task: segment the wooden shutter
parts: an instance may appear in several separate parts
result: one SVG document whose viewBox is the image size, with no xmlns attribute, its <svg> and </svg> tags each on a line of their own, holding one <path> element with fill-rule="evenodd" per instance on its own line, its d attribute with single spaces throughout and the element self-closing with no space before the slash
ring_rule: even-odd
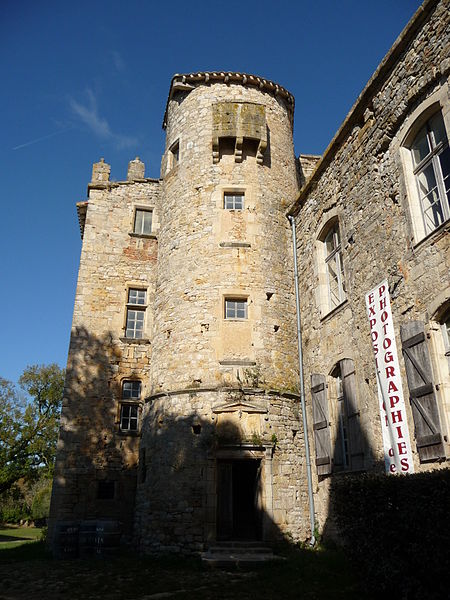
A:
<svg viewBox="0 0 450 600">
<path fill-rule="evenodd" d="M 312 374 L 311 377 L 313 424 L 315 443 L 316 463 L 318 475 L 323 475 L 331 473 L 331 444 L 329 423 L 327 398 L 326 379 L 325 375 L 319 374 Z"/>
<path fill-rule="evenodd" d="M 432 461 L 445 456 L 441 427 L 436 397 L 434 389 L 431 363 L 424 331 L 424 323 L 419 321 L 411 321 L 401 326 L 401 332 L 402 348 L 405 364 L 413 417 L 414 421 L 416 442 L 421 462 Z"/>
<path fill-rule="evenodd" d="M 340 363 L 347 423 L 348 429 L 348 441 L 349 467 L 352 470 L 360 470 L 364 468 L 364 438 L 362 434 L 360 422 L 360 413 L 357 399 L 356 388 L 355 370 L 353 361 L 350 359 L 343 359 Z"/>
</svg>

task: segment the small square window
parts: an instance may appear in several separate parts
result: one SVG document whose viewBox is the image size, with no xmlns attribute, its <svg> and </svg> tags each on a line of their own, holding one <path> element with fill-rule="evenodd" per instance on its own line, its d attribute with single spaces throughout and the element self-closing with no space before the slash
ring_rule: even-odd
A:
<svg viewBox="0 0 450 600">
<path fill-rule="evenodd" d="M 247 319 L 247 299 L 225 299 L 225 319 Z"/>
<path fill-rule="evenodd" d="M 110 500 L 114 499 L 115 493 L 115 482 L 110 480 L 99 480 L 97 488 L 97 499 L 104 500 Z"/>
<path fill-rule="evenodd" d="M 128 302 L 129 304 L 138 305 L 146 305 L 146 290 L 134 289 L 129 289 L 128 298 Z"/>
<path fill-rule="evenodd" d="M 243 210 L 244 206 L 244 193 L 235 193 L 225 192 L 224 197 L 224 209 L 231 210 Z"/>
<path fill-rule="evenodd" d="M 124 381 L 122 388 L 122 398 L 126 400 L 135 399 L 140 399 L 141 393 L 141 381 Z"/>
<path fill-rule="evenodd" d="M 138 414 L 139 408 L 137 404 L 127 404 L 121 404 L 120 425 L 120 430 L 127 432 L 134 432 L 138 431 Z"/>
<path fill-rule="evenodd" d="M 147 235 L 151 233 L 152 229 L 152 211 L 150 210 L 136 209 L 135 214 L 134 227 L 133 231 L 137 234 L 143 235 Z"/>
</svg>

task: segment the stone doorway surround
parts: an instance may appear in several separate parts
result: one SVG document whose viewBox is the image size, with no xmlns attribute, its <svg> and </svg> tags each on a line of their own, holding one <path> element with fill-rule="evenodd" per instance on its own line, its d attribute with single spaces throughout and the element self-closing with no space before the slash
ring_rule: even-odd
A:
<svg viewBox="0 0 450 600">
<path fill-rule="evenodd" d="M 257 507 L 261 514 L 261 534 L 262 540 L 270 539 L 270 534 L 273 527 L 273 491 L 272 464 L 273 444 L 260 439 L 260 433 L 262 429 L 262 420 L 267 416 L 268 408 L 240 401 L 236 401 L 221 405 L 213 409 L 216 420 L 216 426 L 218 433 L 218 438 L 216 448 L 209 451 L 207 459 L 206 511 L 205 532 L 205 538 L 208 543 L 216 541 L 217 531 L 217 461 L 257 460 L 261 463 L 260 484 L 257 502 Z M 232 432 L 231 438 L 239 434 L 240 439 L 227 439 L 227 433 Z M 222 430 L 224 435 L 220 436 Z"/>
</svg>

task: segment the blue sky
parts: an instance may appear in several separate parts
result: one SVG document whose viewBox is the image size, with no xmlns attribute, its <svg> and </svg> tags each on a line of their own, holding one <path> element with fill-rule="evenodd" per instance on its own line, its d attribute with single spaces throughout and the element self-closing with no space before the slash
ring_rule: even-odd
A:
<svg viewBox="0 0 450 600">
<path fill-rule="evenodd" d="M 172 2 L 100 0 L 70 2 L 66 0 L 3 0 L 0 4 L 1 129 L 0 146 L 1 187 L 3 207 L 0 242 L 1 307 L 0 376 L 15 381 L 28 364 L 56 362 L 65 367 L 81 243 L 74 203 L 85 199 L 93 162 L 103 156 L 112 166 L 112 179 L 125 180 L 128 161 L 138 155 L 146 164 L 146 176 L 158 177 L 164 137 L 161 126 L 170 80 L 174 73 L 214 70 L 230 70 L 262 75 L 286 87 L 296 98 L 294 138 L 296 153 L 322 153 L 375 69 L 421 2 L 417 0 L 347 0 L 322 2 L 250 0 Z"/>
</svg>

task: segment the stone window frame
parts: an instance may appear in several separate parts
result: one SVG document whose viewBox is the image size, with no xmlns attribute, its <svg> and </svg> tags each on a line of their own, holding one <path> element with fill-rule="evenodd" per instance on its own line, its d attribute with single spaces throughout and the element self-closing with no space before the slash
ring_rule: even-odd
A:
<svg viewBox="0 0 450 600">
<path fill-rule="evenodd" d="M 449 227 L 450 218 L 446 218 L 443 223 L 429 232 L 425 231 L 424 220 L 415 171 L 411 147 L 421 129 L 434 114 L 441 113 L 447 138 L 447 145 L 450 141 L 450 101 L 448 97 L 449 87 L 447 83 L 440 87 L 419 105 L 404 122 L 397 135 L 400 162 L 404 177 L 405 191 L 405 201 L 410 223 L 411 239 L 414 246 L 438 234 Z"/>
<path fill-rule="evenodd" d="M 346 281 L 344 265 L 343 246 L 343 233 L 341 225 L 341 219 L 337 210 L 333 209 L 324 216 L 319 224 L 318 233 L 316 237 L 316 273 L 319 281 L 316 293 L 317 301 L 320 313 L 322 319 L 340 309 L 347 301 Z M 329 279 L 329 270 L 328 263 L 335 257 L 340 268 L 338 285 L 339 293 L 339 302 L 333 306 L 331 299 L 331 293 Z M 339 236 L 340 243 L 333 252 L 327 254 L 326 245 L 326 238 L 333 229 L 337 229 Z"/>
<path fill-rule="evenodd" d="M 145 340 L 146 314 L 148 306 L 148 290 L 146 287 L 137 285 L 129 285 L 126 290 L 126 304 L 124 330 L 125 334 L 124 339 L 128 341 L 138 341 Z M 141 336 L 133 335 L 128 335 L 128 332 L 133 329 L 134 333 L 137 331 L 135 327 L 132 328 L 128 326 L 131 321 L 131 313 L 143 313 Z M 145 292 L 144 302 L 130 302 L 130 296 L 132 291 Z"/>
</svg>

